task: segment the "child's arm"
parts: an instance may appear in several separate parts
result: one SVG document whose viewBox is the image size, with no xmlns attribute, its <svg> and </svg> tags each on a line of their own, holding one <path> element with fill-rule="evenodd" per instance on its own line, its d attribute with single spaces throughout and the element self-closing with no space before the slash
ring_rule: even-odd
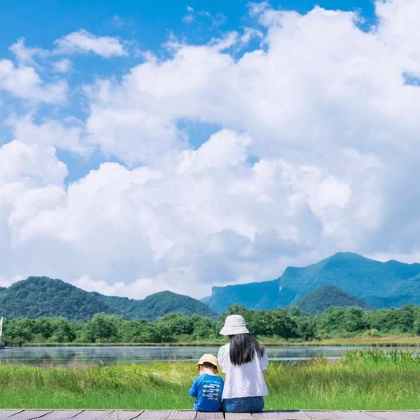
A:
<svg viewBox="0 0 420 420">
<path fill-rule="evenodd" d="M 198 397 L 198 379 L 200 378 L 196 378 L 193 383 L 189 391 L 189 395 L 193 397 Z"/>
</svg>

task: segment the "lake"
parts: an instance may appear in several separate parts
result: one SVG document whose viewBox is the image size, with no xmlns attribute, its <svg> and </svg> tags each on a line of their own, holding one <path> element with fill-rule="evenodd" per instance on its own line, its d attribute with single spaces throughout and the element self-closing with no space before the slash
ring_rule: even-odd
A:
<svg viewBox="0 0 420 420">
<path fill-rule="evenodd" d="M 0 350 L 0 364 L 27 365 L 38 366 L 59 365 L 63 366 L 78 363 L 96 365 L 104 365 L 134 363 L 185 361 L 196 361 L 205 353 L 217 354 L 219 347 L 133 347 L 119 347 L 49 347 L 45 348 L 39 347 L 20 347 Z M 351 350 L 366 349 L 370 347 L 301 347 L 292 346 L 288 347 L 267 347 L 269 359 L 275 361 L 289 361 L 304 360 L 322 355 L 330 359 L 337 359 L 345 352 Z M 398 350 L 408 350 L 400 346 Z M 415 349 L 409 348 L 410 352 Z M 387 351 L 393 349 L 389 347 Z"/>
</svg>

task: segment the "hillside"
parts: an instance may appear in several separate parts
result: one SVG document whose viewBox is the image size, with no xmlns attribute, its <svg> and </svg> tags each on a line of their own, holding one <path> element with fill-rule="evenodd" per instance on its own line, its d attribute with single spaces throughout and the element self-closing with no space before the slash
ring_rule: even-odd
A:
<svg viewBox="0 0 420 420">
<path fill-rule="evenodd" d="M 79 321 L 85 321 L 89 319 L 96 313 L 102 312 L 109 314 L 114 313 L 114 310 L 104 303 L 96 298 L 90 293 L 57 279 L 53 279 L 46 277 L 30 277 L 26 280 L 18 281 L 5 290 L 0 293 L 0 311 L 2 315 L 8 318 L 23 317 L 33 318 L 46 317 L 65 317 L 72 320 Z"/>
<path fill-rule="evenodd" d="M 206 305 L 208 305 L 208 304 L 211 298 L 212 297 L 208 296 L 200 299 L 198 300 Z"/>
<path fill-rule="evenodd" d="M 394 299 L 398 300 L 395 293 L 397 288 L 407 280 L 420 273 L 420 264 L 406 264 L 395 261 L 381 262 L 369 259 L 353 253 L 338 253 L 316 264 L 301 268 L 290 267 L 286 269 L 280 281 L 282 289 L 279 295 L 279 305 L 287 306 L 298 299 L 316 288 L 327 285 L 334 285 L 356 296 L 377 307 L 388 307 L 394 304 Z"/>
<path fill-rule="evenodd" d="M 64 317 L 70 320 L 79 321 L 85 321 L 91 318 L 95 313 L 102 313 L 120 315 L 128 319 L 144 318 L 150 321 L 167 314 L 178 312 L 190 315 L 195 314 L 213 318 L 217 315 L 204 304 L 188 296 L 180 295 L 167 291 L 154 294 L 142 300 L 137 300 L 120 297 L 105 296 L 98 293 L 85 291 L 60 280 L 43 277 L 29 277 L 28 279 L 17 282 L 0 291 L 0 315 L 8 318 L 23 317 L 33 318 L 46 317 Z"/>
<path fill-rule="evenodd" d="M 297 306 L 307 315 L 314 315 L 323 313 L 327 309 L 332 306 L 339 307 L 345 307 L 356 306 L 366 310 L 373 309 L 366 302 L 335 286 L 327 285 L 316 289 L 298 300 L 295 304 Z"/>
<path fill-rule="evenodd" d="M 411 303 L 420 302 L 420 264 L 407 264 L 395 261 L 381 262 L 366 258 L 354 253 L 338 253 L 317 263 L 304 267 L 287 267 L 280 279 L 270 281 L 240 285 L 213 288 L 211 297 L 208 306 L 220 313 L 233 304 L 241 304 L 250 309 L 270 309 L 276 307 L 284 307 L 295 303 L 301 298 L 312 291 L 322 286 L 333 285 L 363 300 L 375 308 L 399 306 Z"/>
<path fill-rule="evenodd" d="M 142 318 L 150 321 L 170 313 L 181 312 L 189 316 L 194 315 L 199 315 L 210 318 L 214 318 L 218 315 L 203 303 L 191 297 L 174 293 L 169 291 L 164 291 L 149 296 L 142 300 L 137 300 L 120 297 L 111 297 L 95 293 L 94 295 L 109 306 L 113 308 L 128 319 Z"/>
<path fill-rule="evenodd" d="M 242 284 L 238 285 L 212 288 L 212 295 L 208 302 L 208 306 L 217 313 L 222 313 L 230 306 L 234 304 L 242 304 L 247 308 L 257 310 L 272 309 L 277 307 L 277 299 L 279 292 L 279 280 Z"/>
</svg>

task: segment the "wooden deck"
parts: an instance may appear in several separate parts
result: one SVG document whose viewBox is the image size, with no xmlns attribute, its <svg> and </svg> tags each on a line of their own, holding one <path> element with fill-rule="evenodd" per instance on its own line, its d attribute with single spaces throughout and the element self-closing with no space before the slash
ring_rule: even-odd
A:
<svg viewBox="0 0 420 420">
<path fill-rule="evenodd" d="M 306 419 L 329 420 L 341 419 L 354 420 L 373 420 L 377 419 L 388 420 L 411 420 L 415 419 L 420 420 L 420 411 L 345 411 L 311 411 L 307 410 L 285 411 L 269 411 L 254 414 L 248 413 L 241 414 L 237 413 L 199 413 L 192 411 L 144 411 L 122 410 L 5 410 L 0 410 L 0 420 L 6 419 L 17 420 L 30 420 L 34 419 L 51 420 L 63 420 L 67 419 L 84 420 L 130 420 L 134 419 L 143 420 L 281 420 L 293 420 Z"/>
</svg>

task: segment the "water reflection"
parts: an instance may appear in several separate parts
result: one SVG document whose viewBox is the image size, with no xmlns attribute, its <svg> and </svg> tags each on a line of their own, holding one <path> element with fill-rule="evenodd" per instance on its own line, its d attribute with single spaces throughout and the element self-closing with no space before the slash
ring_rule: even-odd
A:
<svg viewBox="0 0 420 420">
<path fill-rule="evenodd" d="M 142 347 L 73 347 L 51 348 L 13 348 L 0 350 L 0 364 L 43 366 L 53 365 L 62 366 L 75 364 L 104 365 L 135 363 L 143 363 L 157 361 L 196 361 L 205 353 L 217 354 L 219 347 Z M 270 360 L 286 361 L 303 360 L 322 355 L 330 359 L 337 359 L 345 352 L 350 350 L 367 349 L 369 347 L 266 347 Z M 399 350 L 408 350 L 402 347 L 398 347 Z M 413 352 L 413 347 L 408 349 Z"/>
</svg>

